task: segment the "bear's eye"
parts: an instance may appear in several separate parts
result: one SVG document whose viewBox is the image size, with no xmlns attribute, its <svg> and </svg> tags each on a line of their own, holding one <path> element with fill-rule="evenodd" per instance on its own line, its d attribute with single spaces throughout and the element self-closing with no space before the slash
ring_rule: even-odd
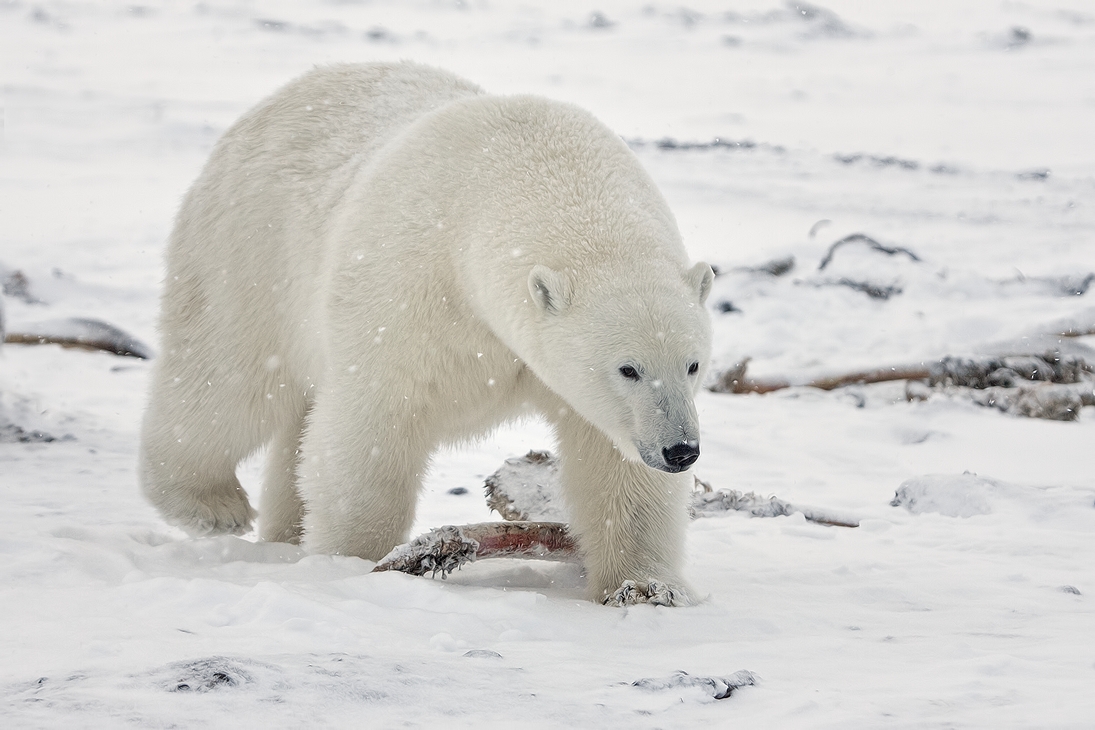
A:
<svg viewBox="0 0 1095 730">
<path fill-rule="evenodd" d="M 699 366 L 698 362 L 692 362 L 688 367 L 688 375 L 695 375 L 698 371 Z"/>
<path fill-rule="evenodd" d="M 635 367 L 628 365 L 624 365 L 619 368 L 620 374 L 627 379 L 636 381 L 640 379 L 639 373 Z"/>
</svg>

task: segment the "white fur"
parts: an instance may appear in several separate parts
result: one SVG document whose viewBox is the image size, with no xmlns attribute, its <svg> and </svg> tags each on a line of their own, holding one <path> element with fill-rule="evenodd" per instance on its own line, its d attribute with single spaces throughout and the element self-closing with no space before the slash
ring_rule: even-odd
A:
<svg viewBox="0 0 1095 730">
<path fill-rule="evenodd" d="M 197 533 L 246 531 L 255 515 L 234 474 L 237 463 L 266 443 L 272 447 L 260 509 L 264 540 L 302 540 L 308 549 L 378 559 L 408 536 L 423 475 L 438 445 L 470 439 L 530 410 L 545 415 L 558 432 L 563 481 L 594 598 L 610 595 L 626 580 L 665 582 L 687 596 L 680 573 L 690 475 L 668 472 L 662 448 L 699 441 L 693 397 L 709 355 L 709 323 L 703 304 L 712 276 L 706 263 L 689 267 L 672 215 L 648 176 L 618 137 L 578 108 L 533 97 L 494 97 L 447 73 L 413 64 L 341 66 L 313 71 L 275 94 L 229 129 L 183 203 L 170 244 L 162 318 L 163 344 L 143 429 L 140 472 L 145 493 L 169 520 Z M 637 380 L 620 374 L 624 365 L 635 368 Z"/>
</svg>

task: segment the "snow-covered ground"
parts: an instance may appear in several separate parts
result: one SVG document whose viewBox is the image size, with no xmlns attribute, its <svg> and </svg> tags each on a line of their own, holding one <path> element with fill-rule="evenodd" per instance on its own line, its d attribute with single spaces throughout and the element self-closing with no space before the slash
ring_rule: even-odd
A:
<svg viewBox="0 0 1095 730">
<path fill-rule="evenodd" d="M 797 388 L 762 396 L 700 395 L 704 453 L 695 471 L 715 487 L 754 491 L 860 518 L 859 529 L 819 526 L 797 516 L 761 519 L 735 513 L 692 522 L 688 574 L 707 599 L 696 608 L 605 608 L 582 600 L 581 574 L 574 566 L 503 561 L 472 564 L 445 581 L 369 572 L 373 564 L 236 538 L 193 540 L 166 526 L 137 493 L 134 462 L 149 363 L 104 354 L 9 344 L 0 351 L 0 423 L 53 434 L 54 442 L 0 443 L 0 721 L 4 727 L 494 727 L 1091 727 L 1095 713 L 1095 409 L 1084 408 L 1078 423 L 1024 419 L 975 405 L 958 394 L 907 403 L 899 383 L 826 392 Z M 1082 0 L 887 3 L 828 0 L 824 8 L 765 0 L 658 4 L 643 0 L 576 3 L 217 0 L 151 3 L 6 0 L 0 3 L 0 268 L 24 272 L 37 303 L 3 297 L 9 331 L 60 317 L 97 316 L 153 344 L 163 246 L 177 205 L 222 130 L 257 100 L 316 63 L 409 58 L 449 68 L 496 92 L 533 92 L 585 105 L 628 139 L 672 203 L 691 254 L 722 269 L 711 300 L 717 367 L 751 356 L 752 375 L 800 377 L 970 353 L 1036 351 L 1055 346 L 1060 322 L 1095 325 L 1095 286 L 1078 295 L 1095 259 L 1095 9 Z M 488 520 L 481 482 L 509 456 L 552 445 L 542 423 L 506 428 L 484 443 L 437 456 L 416 528 Z M 759 681 L 719 701 L 707 687 L 630 683 L 680 671 L 701 679 L 750 670 Z M 829 244 L 857 232 L 917 254 L 885 256 L 846 245 L 819 271 Z M 781 277 L 738 271 L 789 255 L 796 267 Z M 883 300 L 835 283 L 843 278 L 902 290 Z M 1094 360 L 1091 336 L 1060 343 Z M 248 488 L 258 486 L 258 460 L 242 469 Z M 889 503 L 905 482 L 907 508 Z"/>
</svg>

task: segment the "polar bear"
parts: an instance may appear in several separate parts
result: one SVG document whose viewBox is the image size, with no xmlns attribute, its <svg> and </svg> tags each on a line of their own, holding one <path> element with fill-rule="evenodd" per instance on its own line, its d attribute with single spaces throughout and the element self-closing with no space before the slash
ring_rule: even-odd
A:
<svg viewBox="0 0 1095 730">
<path fill-rule="evenodd" d="M 570 105 L 530 96 L 495 97 L 446 72 L 410 63 L 336 66 L 314 70 L 278 91 L 228 129 L 185 198 L 169 243 L 161 317 L 162 353 L 156 363 L 142 431 L 139 472 L 144 493 L 169 521 L 197 534 L 245 532 L 256 516 L 234 473 L 238 462 L 267 444 L 270 448 L 260 503 L 259 535 L 267 541 L 300 541 L 309 550 L 377 560 L 407 538 L 424 474 L 438 445 L 471 440 L 522 414 L 540 413 L 555 427 L 562 479 L 592 598 L 610 602 L 624 595 L 687 604 L 690 593 L 681 575 L 691 466 L 700 452 L 694 395 L 710 355 L 710 322 L 704 303 L 714 275 L 706 263 L 689 265 L 673 215 L 627 145 L 589 114 Z"/>
</svg>

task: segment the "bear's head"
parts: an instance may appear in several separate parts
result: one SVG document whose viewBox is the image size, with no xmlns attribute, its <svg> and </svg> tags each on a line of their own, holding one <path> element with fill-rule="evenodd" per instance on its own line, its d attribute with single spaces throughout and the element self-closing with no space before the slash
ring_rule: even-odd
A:
<svg viewBox="0 0 1095 730">
<path fill-rule="evenodd" d="M 606 434 L 626 458 L 672 474 L 689 468 L 699 457 L 699 429 L 694 399 L 710 358 L 710 322 L 704 304 L 714 277 L 710 266 L 701 262 L 686 270 L 661 270 L 649 275 L 601 277 L 534 266 L 528 276 L 529 291 L 537 312 L 540 347 L 533 369 L 574 410 Z"/>
</svg>

